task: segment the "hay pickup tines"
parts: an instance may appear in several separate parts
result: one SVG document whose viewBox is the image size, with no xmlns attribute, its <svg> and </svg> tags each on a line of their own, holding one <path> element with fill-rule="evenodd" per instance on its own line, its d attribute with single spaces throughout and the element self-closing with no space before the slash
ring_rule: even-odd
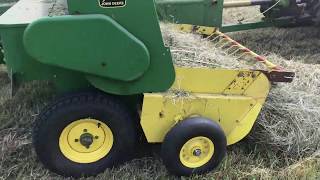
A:
<svg viewBox="0 0 320 180">
<path fill-rule="evenodd" d="M 183 24 L 178 26 L 179 30 L 189 33 L 195 33 L 201 35 L 209 40 L 214 43 L 216 48 L 218 48 L 230 56 L 236 56 L 238 60 L 243 59 L 247 56 L 251 57 L 259 63 L 263 63 L 267 70 L 259 70 L 266 75 L 271 82 L 292 82 L 295 76 L 295 73 L 290 71 L 285 70 L 284 68 L 271 62 L 264 57 L 259 55 L 243 45 L 233 39 L 227 35 L 221 32 L 215 27 L 209 27 L 193 25 Z"/>
</svg>

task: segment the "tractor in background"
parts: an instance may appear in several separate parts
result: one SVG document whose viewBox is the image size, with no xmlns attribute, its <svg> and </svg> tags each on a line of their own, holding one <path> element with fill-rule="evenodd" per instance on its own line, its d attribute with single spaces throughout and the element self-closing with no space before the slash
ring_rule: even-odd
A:
<svg viewBox="0 0 320 180">
<path fill-rule="evenodd" d="M 198 1 L 190 0 L 155 0 L 158 15 L 160 20 L 181 24 L 189 24 L 212 27 L 219 27 L 221 32 L 231 32 L 251 29 L 271 27 L 273 26 L 282 27 L 316 25 L 320 25 L 320 0 L 232 0 L 228 1 L 224 0 L 196 0 Z M 222 18 L 224 9 L 229 8 L 246 7 L 249 6 L 260 6 L 260 10 L 264 17 L 260 22 L 244 23 L 240 22 L 236 24 L 223 24 Z M 0 14 L 4 13 L 4 12 L 16 3 L 5 3 L 0 5 Z M 3 54 L 0 40 L 0 62 L 3 61 Z"/>
<path fill-rule="evenodd" d="M 202 0 L 198 1 L 190 0 L 156 0 L 158 13 L 160 20 L 181 24 L 190 24 L 211 27 L 219 27 L 221 32 L 230 32 L 253 29 L 259 28 L 274 27 L 272 26 L 281 27 L 315 25 L 319 25 L 320 21 L 320 0 L 237 0 L 232 0 L 228 1 L 224 0 Z M 239 22 L 235 24 L 223 24 L 223 10 L 227 8 L 246 7 L 250 6 L 260 6 L 260 13 L 265 16 L 259 22 Z"/>
</svg>

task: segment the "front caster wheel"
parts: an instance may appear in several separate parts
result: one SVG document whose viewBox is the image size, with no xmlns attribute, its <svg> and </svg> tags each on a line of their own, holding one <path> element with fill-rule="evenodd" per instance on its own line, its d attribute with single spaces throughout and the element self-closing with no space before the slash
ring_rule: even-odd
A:
<svg viewBox="0 0 320 180">
<path fill-rule="evenodd" d="M 34 147 L 40 161 L 49 169 L 59 174 L 66 176 L 71 176 L 75 177 L 95 175 L 103 171 L 107 168 L 111 168 L 128 159 L 135 148 L 137 138 L 136 121 L 132 118 L 136 115 L 131 114 L 126 106 L 113 97 L 97 93 L 82 93 L 65 97 L 50 105 L 39 115 L 34 128 L 33 141 Z"/>
<path fill-rule="evenodd" d="M 205 173 L 212 170 L 218 166 L 225 156 L 227 143 L 226 138 L 223 131 L 218 124 L 208 119 L 203 118 L 199 117 L 190 118 L 179 123 L 171 129 L 166 136 L 161 148 L 162 158 L 164 163 L 169 171 L 174 174 L 180 176 L 188 176 L 194 174 L 200 174 Z"/>
</svg>

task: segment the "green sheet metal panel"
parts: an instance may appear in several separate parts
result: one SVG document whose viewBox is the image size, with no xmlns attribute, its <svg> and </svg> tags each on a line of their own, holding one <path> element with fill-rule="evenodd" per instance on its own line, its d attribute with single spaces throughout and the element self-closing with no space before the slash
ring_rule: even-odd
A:
<svg viewBox="0 0 320 180">
<path fill-rule="evenodd" d="M 15 4 L 13 3 L 5 3 L 1 4 L 0 2 L 0 15 L 1 15 L 6 11 L 13 5 Z M 0 64 L 4 64 L 5 63 L 3 57 L 4 59 L 3 49 L 1 43 L 1 36 L 0 39 Z"/>
<path fill-rule="evenodd" d="M 0 45 L 0 64 L 4 64 L 5 62 L 4 61 L 4 57 L 3 50 L 1 44 Z M 1 43 L 1 42 L 0 41 L 0 43 Z"/>
<path fill-rule="evenodd" d="M 48 80 L 54 83 L 58 91 L 63 92 L 68 92 L 81 89 L 85 89 L 91 86 L 83 74 L 75 71 L 68 70 L 61 68 L 46 65 L 35 60 L 30 56 L 26 52 L 23 45 L 23 34 L 26 27 L 21 26 L 17 27 L 0 28 L 0 34 L 2 38 L 3 46 L 5 54 L 6 65 L 9 73 L 12 74 L 13 84 L 19 85 L 21 83 L 26 81 L 41 80 Z"/>
<path fill-rule="evenodd" d="M 18 85 L 23 82 L 37 80 L 47 80 L 53 82 L 58 92 L 66 92 L 75 91 L 81 89 L 86 89 L 92 87 L 83 74 L 78 72 L 52 66 L 49 66 L 39 62 L 32 58 L 25 50 L 23 43 L 23 36 L 26 26 L 34 19 L 38 19 L 46 15 L 46 13 L 52 5 L 52 1 L 32 0 L 34 1 L 26 0 L 21 0 L 0 17 L 0 33 L 1 41 L 4 51 L 5 61 L 9 74 L 11 77 L 14 85 Z"/>
<path fill-rule="evenodd" d="M 161 20 L 167 21 L 180 24 L 191 24 L 205 26 L 216 27 L 220 27 L 222 23 L 222 19 L 223 7 L 224 0 L 156 0 L 157 11 Z"/>
<path fill-rule="evenodd" d="M 104 15 L 80 15 L 76 16 L 63 16 L 47 18 L 43 18 L 29 25 L 24 34 L 24 44 L 27 51 L 33 58 L 44 64 L 56 66 L 106 78 L 123 81 L 132 81 L 142 76 L 149 67 L 150 61 L 150 56 L 148 50 L 143 43 L 112 19 Z"/>
<path fill-rule="evenodd" d="M 220 29 L 221 32 L 233 32 L 247 30 L 262 28 L 272 27 L 274 26 L 278 27 L 285 26 L 294 25 L 295 22 L 293 18 L 291 19 L 282 19 L 266 20 L 258 22 L 241 24 L 225 25 L 222 27 Z"/>
<path fill-rule="evenodd" d="M 68 0 L 68 5 L 70 14 L 104 14 L 112 18 L 145 44 L 150 54 L 150 66 L 143 76 L 136 80 L 130 82 L 116 81 L 112 79 L 104 78 L 97 76 L 87 75 L 88 80 L 96 87 L 104 91 L 115 94 L 137 94 L 147 92 L 158 92 L 165 91 L 170 88 L 175 78 L 175 74 L 171 54 L 169 48 L 165 47 L 163 41 L 153 0 L 124 0 L 114 1 L 118 3 L 123 2 L 126 4 L 124 6 L 104 6 L 100 3 L 104 1 L 72 0 Z M 106 2 L 111 2 L 113 1 L 107 0 Z"/>
</svg>

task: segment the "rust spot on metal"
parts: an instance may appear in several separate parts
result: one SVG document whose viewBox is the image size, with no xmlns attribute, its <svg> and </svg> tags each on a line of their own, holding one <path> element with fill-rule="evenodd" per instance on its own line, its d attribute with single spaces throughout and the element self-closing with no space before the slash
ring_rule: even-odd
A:
<svg viewBox="0 0 320 180">
<path fill-rule="evenodd" d="M 244 77 L 244 73 L 242 72 L 241 71 L 238 75 L 238 77 Z"/>
</svg>

